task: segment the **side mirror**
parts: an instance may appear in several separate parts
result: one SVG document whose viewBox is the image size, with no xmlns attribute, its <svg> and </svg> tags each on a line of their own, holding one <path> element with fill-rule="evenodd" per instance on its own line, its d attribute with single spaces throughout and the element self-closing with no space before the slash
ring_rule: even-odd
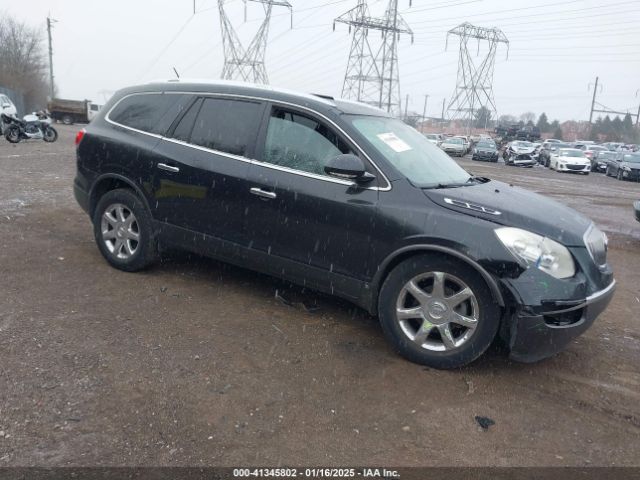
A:
<svg viewBox="0 0 640 480">
<path fill-rule="evenodd" d="M 3 110 L 5 108 L 9 108 L 12 106 L 8 103 L 5 103 L 3 104 L 2 105 Z"/>
<path fill-rule="evenodd" d="M 371 181 L 376 177 L 366 172 L 366 170 L 363 161 L 355 155 L 351 154 L 343 154 L 329 160 L 325 165 L 324 170 L 327 175 L 342 179 L 351 180 L 360 183 L 366 183 Z"/>
</svg>

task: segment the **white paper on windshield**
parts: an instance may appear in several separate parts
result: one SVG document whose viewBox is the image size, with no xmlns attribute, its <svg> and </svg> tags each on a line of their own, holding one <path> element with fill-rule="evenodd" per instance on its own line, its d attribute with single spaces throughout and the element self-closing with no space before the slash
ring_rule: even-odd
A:
<svg viewBox="0 0 640 480">
<path fill-rule="evenodd" d="M 396 152 L 400 153 L 411 150 L 413 149 L 410 146 L 392 132 L 379 134 L 376 136 Z"/>
</svg>

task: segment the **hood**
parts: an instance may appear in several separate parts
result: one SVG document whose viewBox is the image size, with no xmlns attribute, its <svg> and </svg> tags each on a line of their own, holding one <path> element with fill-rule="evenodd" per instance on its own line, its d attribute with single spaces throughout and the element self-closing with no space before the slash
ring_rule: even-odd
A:
<svg viewBox="0 0 640 480">
<path fill-rule="evenodd" d="M 423 190 L 426 196 L 435 203 L 445 208 L 486 220 L 502 225 L 524 229 L 547 237 L 568 246 L 584 246 L 583 236 L 592 222 L 574 210 L 549 198 L 518 187 L 514 187 L 502 182 L 490 181 L 483 184 L 455 188 L 437 189 L 427 189 Z M 460 201 L 500 212 L 498 215 L 451 204 L 447 201 Z"/>
<path fill-rule="evenodd" d="M 512 150 L 516 152 L 517 153 L 533 153 L 535 149 L 535 147 L 512 147 Z"/>
</svg>

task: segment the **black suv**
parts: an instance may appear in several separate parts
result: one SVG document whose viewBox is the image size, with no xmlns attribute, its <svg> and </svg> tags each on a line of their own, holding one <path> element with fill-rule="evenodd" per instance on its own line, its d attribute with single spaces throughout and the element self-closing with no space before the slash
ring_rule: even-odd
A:
<svg viewBox="0 0 640 480">
<path fill-rule="evenodd" d="M 77 175 L 74 185 L 76 199 L 91 218 L 98 248 L 110 265 L 129 272 L 149 267 L 163 248 L 177 247 L 256 270 L 345 298 L 378 316 L 387 339 L 403 355 L 412 361 L 440 368 L 458 367 L 475 360 L 498 336 L 506 342 L 513 358 L 530 362 L 552 355 L 588 328 L 611 299 L 615 283 L 606 258 L 606 237 L 587 218 L 552 200 L 501 182 L 472 176 L 417 131 L 377 109 L 362 104 L 276 90 L 268 87 L 225 83 L 197 84 L 177 81 L 140 86 L 119 91 L 77 138 Z"/>
</svg>

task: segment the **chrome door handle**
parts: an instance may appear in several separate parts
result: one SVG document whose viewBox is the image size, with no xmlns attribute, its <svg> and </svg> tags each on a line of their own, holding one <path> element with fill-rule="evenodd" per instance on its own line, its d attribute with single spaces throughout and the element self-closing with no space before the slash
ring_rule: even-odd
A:
<svg viewBox="0 0 640 480">
<path fill-rule="evenodd" d="M 250 189 L 250 193 L 257 196 L 264 198 L 271 199 L 275 199 L 277 196 L 275 192 L 266 191 L 256 187 Z"/>
<path fill-rule="evenodd" d="M 181 170 L 177 167 L 173 166 L 162 163 L 158 163 L 157 166 L 157 168 L 163 170 L 174 173 L 177 173 Z"/>
</svg>

